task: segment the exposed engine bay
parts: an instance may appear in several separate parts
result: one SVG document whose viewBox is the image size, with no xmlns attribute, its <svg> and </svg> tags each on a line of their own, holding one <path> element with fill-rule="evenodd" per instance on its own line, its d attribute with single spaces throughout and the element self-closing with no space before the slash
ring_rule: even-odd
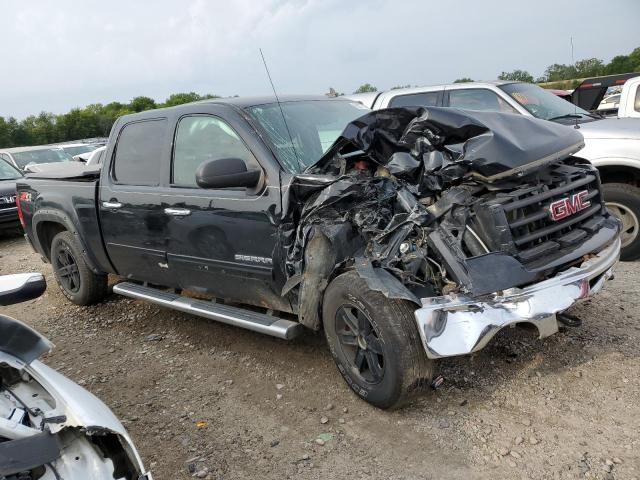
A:
<svg viewBox="0 0 640 480">
<path fill-rule="evenodd" d="M 298 291 L 299 318 L 308 327 L 319 328 L 318 308 L 321 293 L 337 270 L 355 269 L 371 288 L 391 298 L 402 298 L 420 305 L 420 299 L 454 293 L 475 297 L 537 282 L 573 265 L 610 244 L 617 235 L 618 223 L 604 208 L 597 169 L 571 156 L 584 146 L 582 136 L 577 130 L 523 116 L 436 108 L 393 108 L 370 113 L 349 124 L 339 139 L 316 164 L 292 179 L 286 196 L 284 234 L 286 291 Z"/>
<path fill-rule="evenodd" d="M 69 419 L 56 408 L 56 399 L 25 371 L 21 371 L 4 363 L 0 367 L 0 477 L 9 480 L 23 480 L 81 478 L 89 478 L 86 473 L 93 472 L 91 478 L 110 479 L 138 479 L 131 474 L 137 470 L 130 462 L 117 434 L 106 429 L 95 428 L 90 430 L 80 427 L 64 427 Z"/>
<path fill-rule="evenodd" d="M 37 332 L 18 320 L 0 314 L 0 423 L 0 478 L 8 480 L 52 480 L 71 479 L 122 480 L 150 480 L 152 475 L 144 472 L 141 460 L 125 429 L 109 409 L 94 396 L 67 378 L 37 360 L 40 355 L 51 350 L 52 344 Z M 6 288 L 0 296 L 0 304 L 12 303 L 10 289 Z M 3 277 L 6 285 L 21 275 Z"/>
</svg>

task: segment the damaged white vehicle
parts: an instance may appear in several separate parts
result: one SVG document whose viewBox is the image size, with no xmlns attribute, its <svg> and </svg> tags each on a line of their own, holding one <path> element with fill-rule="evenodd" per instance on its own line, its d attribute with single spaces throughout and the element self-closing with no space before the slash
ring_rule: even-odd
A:
<svg viewBox="0 0 640 480">
<path fill-rule="evenodd" d="M 0 314 L 0 480 L 152 480 L 151 474 L 145 470 L 141 459 L 124 427 L 106 405 L 86 390 L 38 360 L 41 355 L 51 350 L 52 343 L 24 323 Z M 47 288 L 42 274 L 19 274 L 0 277 L 0 305 L 7 305 L 38 297 Z"/>
</svg>

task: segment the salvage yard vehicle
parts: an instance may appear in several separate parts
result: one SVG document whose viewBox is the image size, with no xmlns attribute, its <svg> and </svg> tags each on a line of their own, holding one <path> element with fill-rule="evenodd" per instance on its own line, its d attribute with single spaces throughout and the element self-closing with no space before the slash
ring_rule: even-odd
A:
<svg viewBox="0 0 640 480">
<path fill-rule="evenodd" d="M 13 228 L 19 226 L 16 202 L 16 181 L 22 177 L 22 174 L 7 162 L 0 160 L 0 229 Z"/>
<path fill-rule="evenodd" d="M 40 356 L 52 349 L 51 342 L 22 322 L 0 314 L 0 478 L 7 480 L 152 480 L 151 474 L 145 471 L 142 461 L 125 429 L 111 411 L 95 396 L 38 360 Z M 0 305 L 9 305 L 36 298 L 44 292 L 46 284 L 42 274 L 27 273 L 0 276 Z"/>
<path fill-rule="evenodd" d="M 348 95 L 350 99 L 360 101 L 364 105 L 375 110 L 389 107 L 406 106 L 439 106 L 460 108 L 475 111 L 491 111 L 521 114 L 575 127 L 577 125 L 586 145 L 576 156 L 590 162 L 599 170 L 607 206 L 622 222 L 622 260 L 634 260 L 640 258 L 640 119 L 626 118 L 603 118 L 568 102 L 536 85 L 520 82 L 499 81 L 495 82 L 473 82 L 399 89 L 382 92 Z M 573 99 L 594 100 L 589 94 L 591 84 L 583 83 L 587 88 L 577 87 Z M 594 101 L 594 109 L 602 97 L 598 96 Z M 612 76 L 625 79 L 629 76 Z M 576 97 L 578 90 L 581 96 Z"/>
<path fill-rule="evenodd" d="M 73 161 L 73 157 L 59 147 L 37 146 L 32 147 L 18 147 L 0 150 L 0 158 L 24 173 L 29 166 L 36 166 L 44 164 L 48 164 Z"/>
<path fill-rule="evenodd" d="M 639 76 L 627 80 L 623 86 L 619 103 L 617 114 L 619 118 L 633 117 L 634 118 L 640 118 L 640 73 Z"/>
<path fill-rule="evenodd" d="M 602 288 L 619 256 L 619 221 L 604 208 L 597 169 L 574 156 L 584 144 L 580 131 L 526 116 L 435 108 L 395 108 L 371 112 L 356 101 L 319 97 L 216 99 L 124 116 L 114 123 L 102 164 L 94 169 L 75 163 L 58 172 L 33 174 L 18 183 L 18 206 L 28 241 L 52 267 L 63 294 L 79 306 L 97 303 L 106 295 L 108 273 L 126 278 L 112 288 L 115 293 L 285 339 L 293 338 L 305 328 L 324 332 L 334 360 L 348 385 L 363 399 L 380 408 L 393 408 L 432 383 L 435 359 L 477 352 L 502 328 L 522 323 L 535 325 L 543 338 L 556 332 L 564 310 Z"/>
<path fill-rule="evenodd" d="M 80 154 L 73 156 L 74 160 L 84 163 L 87 165 L 96 165 L 102 163 L 102 158 L 106 149 L 106 146 L 101 146 L 90 152 Z"/>
</svg>

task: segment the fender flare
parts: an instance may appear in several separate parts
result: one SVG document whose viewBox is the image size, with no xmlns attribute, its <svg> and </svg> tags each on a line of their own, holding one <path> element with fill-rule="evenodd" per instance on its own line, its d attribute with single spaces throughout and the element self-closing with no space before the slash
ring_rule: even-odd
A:
<svg viewBox="0 0 640 480">
<path fill-rule="evenodd" d="M 44 222 L 51 222 L 60 224 L 68 231 L 72 233 L 82 248 L 82 255 L 85 262 L 92 272 L 99 274 L 107 274 L 98 267 L 98 261 L 92 256 L 78 232 L 74 224 L 67 214 L 57 210 L 43 209 L 35 213 L 32 220 L 32 228 L 34 240 L 34 246 L 40 254 L 44 260 L 50 263 L 50 259 L 45 254 L 46 250 L 41 243 L 38 233 L 38 226 Z"/>
</svg>

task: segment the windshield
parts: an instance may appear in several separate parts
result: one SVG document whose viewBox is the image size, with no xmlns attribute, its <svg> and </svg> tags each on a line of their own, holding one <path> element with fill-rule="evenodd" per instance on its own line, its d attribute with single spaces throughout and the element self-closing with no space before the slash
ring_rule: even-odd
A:
<svg viewBox="0 0 640 480">
<path fill-rule="evenodd" d="M 248 109 L 253 118 L 259 123 L 267 133 L 283 166 L 293 173 L 299 173 L 315 163 L 329 148 L 340 135 L 348 123 L 370 111 L 359 102 L 339 101 L 318 101 L 285 102 L 281 104 L 287 124 L 285 125 L 278 104 L 269 104 L 252 107 Z"/>
<path fill-rule="evenodd" d="M 33 163 L 37 164 L 70 161 L 74 159 L 62 149 L 43 149 L 41 150 L 32 150 L 12 153 L 13 158 L 18 166 L 23 169 L 28 165 Z"/>
<path fill-rule="evenodd" d="M 547 120 L 558 119 L 566 116 L 570 117 L 585 118 L 593 118 L 593 115 L 586 111 L 548 91 L 536 85 L 525 83 L 509 83 L 499 87 L 514 99 L 535 117 Z"/>
<path fill-rule="evenodd" d="M 72 156 L 93 151 L 97 148 L 97 146 L 91 145 L 82 145 L 80 146 L 75 146 L 67 147 L 63 146 L 62 148 L 68 153 Z"/>
<path fill-rule="evenodd" d="M 17 179 L 22 177 L 19 171 L 5 161 L 0 158 L 0 180 L 12 180 Z"/>
</svg>

